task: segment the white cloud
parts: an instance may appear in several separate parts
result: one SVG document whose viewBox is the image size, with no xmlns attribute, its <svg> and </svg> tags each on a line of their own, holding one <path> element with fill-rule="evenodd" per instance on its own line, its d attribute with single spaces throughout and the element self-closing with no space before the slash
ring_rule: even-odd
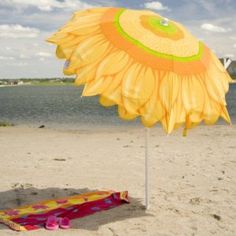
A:
<svg viewBox="0 0 236 236">
<path fill-rule="evenodd" d="M 220 33 L 225 33 L 231 31 L 231 29 L 229 28 L 225 28 L 215 25 L 209 23 L 205 23 L 201 25 L 201 28 L 208 31 Z"/>
<path fill-rule="evenodd" d="M 37 56 L 44 58 L 52 57 L 52 54 L 47 52 L 40 52 L 36 53 L 36 57 Z"/>
<path fill-rule="evenodd" d="M 80 1 L 70 0 L 59 1 L 57 0 L 13 0 L 3 0 L 3 3 L 8 6 L 10 6 L 14 5 L 17 7 L 29 7 L 31 6 L 36 7 L 42 11 L 51 11 L 56 8 L 63 9 L 63 10 L 67 9 L 71 10 L 84 9 L 92 7 L 92 5 Z"/>
<path fill-rule="evenodd" d="M 30 59 L 30 57 L 24 54 L 20 54 L 19 57 L 21 59 Z"/>
<path fill-rule="evenodd" d="M 12 63 L 8 63 L 7 65 L 11 66 L 22 67 L 30 65 L 29 64 L 25 62 L 16 62 Z"/>
<path fill-rule="evenodd" d="M 144 3 L 144 7 L 149 9 L 158 10 L 171 10 L 166 6 L 164 6 L 161 2 L 155 1 L 151 2 Z"/>
<path fill-rule="evenodd" d="M 21 25 L 17 24 L 13 25 L 4 24 L 0 25 L 0 38 L 33 38 L 37 37 L 40 31 L 39 30 L 35 28 L 25 27 Z"/>
<path fill-rule="evenodd" d="M 236 44 L 234 44 L 233 47 L 236 48 Z"/>
<path fill-rule="evenodd" d="M 29 64 L 25 62 L 20 62 L 12 64 L 13 66 L 17 66 L 22 67 L 30 65 Z"/>
<path fill-rule="evenodd" d="M 0 56 L 0 60 L 15 60 L 15 58 L 14 57 Z"/>
</svg>

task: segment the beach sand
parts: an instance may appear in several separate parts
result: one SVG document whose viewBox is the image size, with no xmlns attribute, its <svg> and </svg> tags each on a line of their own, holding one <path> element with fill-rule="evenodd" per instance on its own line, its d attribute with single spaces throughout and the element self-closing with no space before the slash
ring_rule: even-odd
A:
<svg viewBox="0 0 236 236">
<path fill-rule="evenodd" d="M 65 231 L 61 230 L 50 232 L 43 229 L 35 231 L 17 233 L 0 224 L 0 236 L 15 235 L 62 235 L 91 236 L 96 235 L 103 236 L 140 236 L 144 235 L 153 236 L 206 236 L 210 235 L 229 236 L 236 236 L 236 126 L 216 125 L 211 127 L 201 126 L 189 131 L 188 137 L 182 137 L 180 130 L 168 136 L 158 127 L 150 130 L 150 199 L 151 209 L 145 212 L 143 208 L 144 186 L 144 155 L 145 133 L 143 128 L 114 128 L 105 130 L 93 128 L 89 130 L 63 130 L 30 128 L 21 126 L 0 128 L 0 208 L 5 209 L 49 199 L 95 190 L 111 189 L 119 191 L 128 190 L 131 202 L 114 209 L 76 220 L 72 222 L 73 228 Z"/>
</svg>

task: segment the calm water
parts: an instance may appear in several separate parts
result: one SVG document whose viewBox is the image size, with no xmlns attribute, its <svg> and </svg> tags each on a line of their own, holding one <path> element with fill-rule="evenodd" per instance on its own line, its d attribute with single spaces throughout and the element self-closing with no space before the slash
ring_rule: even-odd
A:
<svg viewBox="0 0 236 236">
<path fill-rule="evenodd" d="M 105 108 L 99 105 L 97 97 L 90 97 L 82 98 L 80 97 L 81 89 L 74 86 L 19 86 L 17 87 L 6 87 L 0 88 L 0 121 L 7 121 L 15 124 L 19 124 L 37 126 L 43 124 L 50 127 L 74 127 L 89 127 L 93 125 L 106 126 L 116 126 L 122 124 L 122 126 L 129 125 L 138 125 L 140 121 L 132 122 L 125 122 L 120 120 L 117 116 L 117 107 Z M 228 108 L 233 121 L 235 124 L 236 118 L 236 84 L 231 84 L 229 93 L 227 95 Z"/>
</svg>

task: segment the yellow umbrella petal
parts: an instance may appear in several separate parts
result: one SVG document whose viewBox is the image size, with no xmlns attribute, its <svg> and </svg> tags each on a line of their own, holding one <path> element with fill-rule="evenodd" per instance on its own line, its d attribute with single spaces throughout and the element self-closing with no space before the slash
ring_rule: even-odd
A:
<svg viewBox="0 0 236 236">
<path fill-rule="evenodd" d="M 136 118 L 138 116 L 135 114 L 130 113 L 122 106 L 118 106 L 118 113 L 120 117 L 121 118 L 125 120 L 132 120 Z"/>
<path fill-rule="evenodd" d="M 117 51 L 113 53 L 112 53 L 105 58 L 104 59 L 99 65 L 97 71 L 96 78 L 97 78 L 108 75 L 112 75 L 116 74 L 124 69 L 124 68 L 127 64 L 129 60 L 129 57 L 125 52 L 121 51 Z"/>
<path fill-rule="evenodd" d="M 85 82 L 89 82 L 93 80 L 94 80 L 94 79 L 96 75 L 96 63 L 94 63 L 83 67 L 79 69 L 78 68 L 76 72 L 77 76 L 75 82 L 75 84 L 79 86 L 80 85 L 87 83 Z"/>
<path fill-rule="evenodd" d="M 180 87 L 180 81 L 181 81 L 176 74 L 172 73 L 169 73 L 165 75 L 160 84 L 160 90 L 159 88 L 161 101 L 167 111 L 170 112 L 174 103 L 176 102 L 176 99 L 178 95 Z"/>
<path fill-rule="evenodd" d="M 68 67 L 67 68 L 68 71 L 72 71 L 75 74 L 76 70 L 86 65 L 97 62 L 100 60 L 102 60 L 109 51 L 110 46 L 108 42 L 107 42 L 100 36 L 95 36 L 86 41 L 81 43 L 75 50 L 69 60 L 70 62 Z"/>
</svg>

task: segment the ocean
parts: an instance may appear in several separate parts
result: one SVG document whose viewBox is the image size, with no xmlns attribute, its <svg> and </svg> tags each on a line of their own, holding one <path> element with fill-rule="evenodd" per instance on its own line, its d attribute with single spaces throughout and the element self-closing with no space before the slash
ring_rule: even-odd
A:
<svg viewBox="0 0 236 236">
<path fill-rule="evenodd" d="M 42 125 L 53 128 L 89 128 L 92 126 L 99 126 L 103 127 L 112 126 L 136 126 L 140 125 L 139 119 L 133 122 L 129 122 L 120 120 L 117 115 L 117 110 L 116 106 L 105 108 L 98 103 L 98 97 L 85 97 L 81 98 L 82 89 L 72 85 L 73 86 L 23 86 L 1 87 L 0 90 L 0 121 L 10 122 L 16 125 L 25 125 L 35 127 Z M 227 95 L 227 99 L 228 109 L 233 122 L 236 121 L 236 84 L 231 84 L 230 89 Z"/>
</svg>

